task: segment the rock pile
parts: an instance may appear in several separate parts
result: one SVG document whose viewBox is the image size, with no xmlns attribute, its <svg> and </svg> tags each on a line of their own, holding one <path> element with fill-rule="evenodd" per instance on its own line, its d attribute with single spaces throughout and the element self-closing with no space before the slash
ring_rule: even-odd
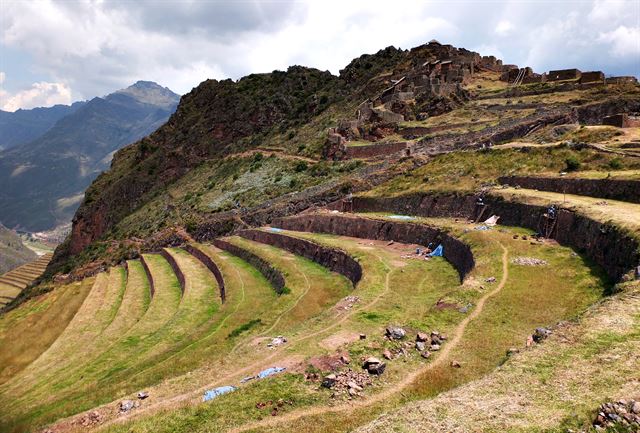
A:
<svg viewBox="0 0 640 433">
<path fill-rule="evenodd" d="M 334 390 L 332 397 L 347 394 L 351 397 L 362 396 L 362 391 L 368 386 L 372 385 L 372 380 L 369 374 L 348 369 L 336 374 L 330 374 L 325 377 L 322 383 L 323 387 Z"/>
<path fill-rule="evenodd" d="M 610 427 L 621 426 L 635 428 L 639 430 L 627 430 L 630 431 L 640 431 L 640 405 L 640 401 L 622 399 L 615 402 L 609 402 L 601 405 L 593 425 L 597 431 L 606 429 Z"/>
<path fill-rule="evenodd" d="M 548 262 L 544 260 L 530 257 L 517 257 L 512 260 L 512 263 L 519 265 L 526 266 L 544 266 L 548 265 Z"/>
</svg>

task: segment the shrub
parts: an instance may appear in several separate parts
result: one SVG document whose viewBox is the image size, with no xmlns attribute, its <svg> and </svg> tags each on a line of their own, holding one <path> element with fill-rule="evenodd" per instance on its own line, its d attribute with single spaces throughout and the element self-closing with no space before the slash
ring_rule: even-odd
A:
<svg viewBox="0 0 640 433">
<path fill-rule="evenodd" d="M 621 159 L 617 158 L 615 158 L 609 161 L 609 167 L 616 170 L 623 168 L 623 164 Z"/>
<path fill-rule="evenodd" d="M 581 165 L 580 161 L 574 156 L 569 156 L 569 157 L 565 159 L 566 169 L 568 171 L 575 171 L 579 169 Z"/>
</svg>

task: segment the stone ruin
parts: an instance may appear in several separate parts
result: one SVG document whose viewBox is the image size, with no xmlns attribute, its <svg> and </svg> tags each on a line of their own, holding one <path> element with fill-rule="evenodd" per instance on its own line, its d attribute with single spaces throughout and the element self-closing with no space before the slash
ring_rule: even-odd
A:
<svg viewBox="0 0 640 433">
<path fill-rule="evenodd" d="M 430 43 L 413 49 L 410 53 L 411 63 L 409 70 L 392 73 L 388 78 L 388 86 L 379 94 L 362 102 L 355 111 L 355 119 L 346 119 L 339 122 L 337 127 L 329 129 L 328 136 L 324 151 L 324 157 L 330 159 L 343 159 L 348 157 L 347 142 L 360 139 L 376 142 L 397 131 L 397 124 L 402 121 L 421 120 L 450 111 L 469 99 L 469 93 L 462 87 L 469 82 L 476 71 L 487 70 L 501 72 L 504 68 L 502 61 L 492 56 L 481 56 L 477 53 L 432 41 Z M 389 150 L 381 148 L 381 153 Z"/>
</svg>

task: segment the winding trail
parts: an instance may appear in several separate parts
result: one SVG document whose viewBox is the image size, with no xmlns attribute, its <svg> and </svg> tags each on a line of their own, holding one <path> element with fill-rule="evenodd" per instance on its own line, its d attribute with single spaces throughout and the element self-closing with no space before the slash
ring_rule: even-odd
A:
<svg viewBox="0 0 640 433">
<path fill-rule="evenodd" d="M 422 374 L 444 363 L 451 352 L 460 342 L 468 324 L 482 313 L 486 301 L 500 292 L 508 280 L 508 249 L 498 242 L 503 251 L 502 260 L 502 268 L 503 272 L 500 282 L 495 289 L 481 297 L 473 311 L 457 326 L 449 343 L 444 345 L 437 358 L 431 363 L 407 375 L 404 379 L 393 386 L 365 400 L 355 401 L 331 407 L 315 407 L 285 414 L 276 418 L 269 418 L 229 430 L 228 433 L 239 433 L 265 427 L 271 427 L 281 424 L 294 421 L 307 416 L 315 416 L 329 413 L 352 412 L 357 409 L 381 402 L 389 397 L 402 391 L 417 379 Z"/>
</svg>

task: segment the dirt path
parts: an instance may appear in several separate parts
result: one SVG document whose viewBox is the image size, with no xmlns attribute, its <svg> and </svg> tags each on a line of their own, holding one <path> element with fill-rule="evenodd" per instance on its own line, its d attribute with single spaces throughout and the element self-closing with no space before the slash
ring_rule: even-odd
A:
<svg viewBox="0 0 640 433">
<path fill-rule="evenodd" d="M 501 291 L 508 280 L 508 249 L 499 243 L 503 250 L 502 261 L 502 267 L 503 273 L 500 282 L 495 289 L 483 296 L 478 302 L 476 307 L 457 327 L 448 343 L 444 345 L 437 358 L 431 363 L 407 375 L 402 381 L 387 389 L 365 400 L 355 401 L 332 407 L 318 407 L 292 412 L 276 418 L 269 418 L 265 420 L 247 424 L 243 426 L 229 430 L 229 433 L 239 433 L 263 427 L 272 427 L 281 424 L 294 421 L 307 416 L 315 416 L 330 413 L 348 412 L 380 402 L 400 392 L 406 388 L 425 372 L 442 364 L 451 352 L 457 346 L 464 335 L 467 325 L 482 313 L 486 301 Z"/>
</svg>

